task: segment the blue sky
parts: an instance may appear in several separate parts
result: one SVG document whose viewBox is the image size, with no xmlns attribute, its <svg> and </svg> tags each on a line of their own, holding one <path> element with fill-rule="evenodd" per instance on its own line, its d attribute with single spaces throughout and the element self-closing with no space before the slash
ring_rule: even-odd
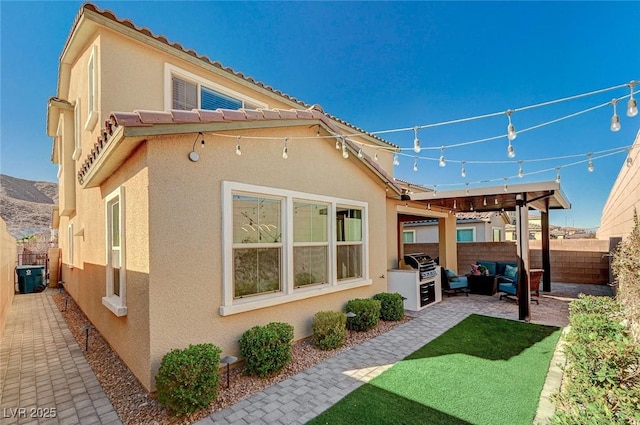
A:
<svg viewBox="0 0 640 425">
<path fill-rule="evenodd" d="M 200 2 L 119 2 L 101 1 L 94 3 L 151 30 L 305 102 L 321 104 L 324 110 L 368 131 L 384 131 L 431 124 L 509 110 L 608 88 L 640 79 L 639 30 L 640 2 Z M 489 185 L 502 185 L 505 176 L 510 184 L 554 180 L 559 166 L 564 191 L 574 207 L 569 211 L 551 213 L 552 224 L 597 228 L 606 198 L 627 155 L 623 153 L 594 161 L 594 172 L 588 173 L 586 162 L 572 167 L 566 164 L 587 160 L 587 153 L 631 145 L 640 127 L 640 116 L 626 117 L 626 99 L 617 104 L 622 130 L 610 132 L 611 105 L 519 135 L 513 142 L 517 161 L 522 160 L 524 178 L 518 178 L 518 164 L 466 164 L 467 178 L 460 177 L 461 160 L 507 161 L 507 138 L 444 150 L 447 167 L 438 167 L 439 147 L 506 134 L 507 115 L 420 130 L 419 135 L 423 149 L 418 155 L 406 149 L 395 172 L 397 177 L 441 190 L 488 185 L 481 181 L 498 179 Z M 58 57 L 82 2 L 1 2 L 0 124 L 2 174 L 33 180 L 55 181 L 57 168 L 50 162 L 51 140 L 45 133 L 46 103 L 56 93 Z M 516 131 L 572 114 L 629 94 L 628 87 L 511 115 Z M 414 131 L 389 132 L 380 136 L 407 149 L 413 146 Z M 554 158 L 567 155 L 582 155 L 571 159 L 527 162 L 535 159 Z M 418 156 L 418 171 L 413 171 L 414 155 Z M 551 171 L 527 176 L 531 172 L 546 169 Z"/>
</svg>

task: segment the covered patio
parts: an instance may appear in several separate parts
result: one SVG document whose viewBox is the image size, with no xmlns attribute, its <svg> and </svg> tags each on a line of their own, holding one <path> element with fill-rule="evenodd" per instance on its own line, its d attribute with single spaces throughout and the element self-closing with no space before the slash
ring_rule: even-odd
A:
<svg viewBox="0 0 640 425">
<path fill-rule="evenodd" d="M 530 321 L 531 315 L 529 277 L 530 266 L 529 255 L 529 226 L 528 213 L 531 208 L 541 213 L 542 235 L 542 263 L 544 271 L 541 286 L 543 292 L 551 292 L 551 269 L 549 239 L 549 215 L 551 210 L 572 208 L 557 181 L 534 183 L 508 185 L 448 191 L 432 191 L 407 184 L 403 198 L 406 204 L 397 206 L 398 244 L 398 259 L 403 258 L 402 229 L 404 222 L 411 221 L 424 217 L 438 218 L 439 226 L 439 239 L 440 265 L 457 271 L 456 212 L 500 212 L 515 211 L 517 238 L 518 286 L 518 316 L 520 320 Z"/>
</svg>

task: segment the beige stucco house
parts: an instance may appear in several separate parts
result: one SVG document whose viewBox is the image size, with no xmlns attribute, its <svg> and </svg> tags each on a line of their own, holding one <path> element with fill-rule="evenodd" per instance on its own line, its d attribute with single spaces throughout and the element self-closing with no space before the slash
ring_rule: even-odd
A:
<svg viewBox="0 0 640 425">
<path fill-rule="evenodd" d="M 504 212 L 460 212 L 455 214 L 456 220 L 456 239 L 458 243 L 471 242 L 501 242 L 505 241 L 505 225 L 510 223 L 509 217 Z M 432 219 L 404 223 L 403 236 L 404 243 L 433 243 L 439 241 L 438 220 Z"/>
<path fill-rule="evenodd" d="M 194 343 L 211 342 L 222 348 L 224 354 L 238 354 L 237 342 L 244 330 L 273 321 L 283 321 L 294 325 L 296 340 L 310 335 L 313 315 L 320 310 L 342 310 L 348 300 L 387 291 L 387 270 L 399 266 L 401 217 L 439 217 L 442 231 L 441 258 L 453 265 L 457 264 L 455 245 L 455 219 L 442 210 L 425 211 L 424 207 L 401 196 L 404 188 L 393 180 L 392 156 L 397 147 L 331 115 L 208 59 L 87 3 L 76 18 L 60 57 L 57 94 L 48 101 L 47 132 L 53 139 L 52 161 L 59 166 L 59 204 L 54 222 L 58 224 L 64 287 L 146 388 L 154 390 L 154 376 L 165 353 Z"/>
</svg>

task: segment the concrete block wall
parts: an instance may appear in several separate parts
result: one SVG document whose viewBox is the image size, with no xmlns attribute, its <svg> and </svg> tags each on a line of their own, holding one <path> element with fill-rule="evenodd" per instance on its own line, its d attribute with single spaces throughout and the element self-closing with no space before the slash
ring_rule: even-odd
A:
<svg viewBox="0 0 640 425">
<path fill-rule="evenodd" d="M 592 239 L 579 239 L 575 240 L 550 240 L 551 281 L 558 282 L 594 284 L 605 284 L 609 282 L 609 268 L 608 241 Z M 500 261 L 517 261 L 516 242 L 475 242 L 457 244 L 458 266 L 458 274 L 464 274 L 468 273 L 473 263 L 480 259 Z M 417 243 L 415 244 L 404 244 L 405 254 L 422 252 L 434 258 L 438 257 L 438 243 Z M 542 268 L 542 256 L 541 241 L 530 241 L 530 268 Z"/>
<path fill-rule="evenodd" d="M 17 262 L 17 245 L 16 240 L 7 231 L 6 224 L 0 217 L 0 339 L 4 332 L 8 315 L 11 307 L 15 292 L 15 269 Z"/>
</svg>

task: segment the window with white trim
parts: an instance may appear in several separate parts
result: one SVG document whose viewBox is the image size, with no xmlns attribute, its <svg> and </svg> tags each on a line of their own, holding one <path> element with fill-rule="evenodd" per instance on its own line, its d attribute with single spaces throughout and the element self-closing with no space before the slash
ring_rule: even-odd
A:
<svg viewBox="0 0 640 425">
<path fill-rule="evenodd" d="M 475 242 L 476 238 L 475 231 L 476 229 L 473 227 L 469 228 L 458 228 L 457 231 L 457 242 Z"/>
<path fill-rule="evenodd" d="M 494 228 L 496 227 L 492 228 L 492 233 L 493 237 L 492 238 L 493 242 L 500 242 L 502 239 L 502 230 L 499 228 Z"/>
<path fill-rule="evenodd" d="M 127 314 L 126 299 L 126 276 L 124 248 L 125 235 L 124 216 L 125 218 L 124 203 L 124 188 L 121 187 L 107 196 L 105 200 L 105 221 L 107 257 L 106 260 L 106 295 L 103 299 L 103 304 L 113 312 L 116 316 L 123 316 Z"/>
<path fill-rule="evenodd" d="M 165 93 L 166 99 L 165 103 L 166 109 L 187 110 L 197 109 L 214 110 L 219 108 L 224 109 L 238 109 L 243 108 L 250 109 L 267 108 L 268 105 L 215 83 L 204 79 L 174 66 L 166 64 L 165 71 L 168 88 Z"/>
<path fill-rule="evenodd" d="M 97 94 L 98 86 L 98 76 L 96 63 L 97 51 L 97 46 L 93 45 L 92 48 L 87 67 L 88 73 L 88 80 L 87 109 L 88 117 L 84 128 L 89 131 L 92 131 L 98 119 L 97 102 L 98 92 Z"/>
<path fill-rule="evenodd" d="M 76 160 L 81 156 L 81 132 L 82 128 L 81 119 L 81 102 L 79 97 L 76 101 L 74 108 L 74 150 L 72 156 L 73 159 Z"/>
<path fill-rule="evenodd" d="M 371 284 L 368 274 L 368 250 L 367 203 L 332 198 L 326 196 L 231 182 L 223 182 L 223 250 L 224 254 L 222 315 L 234 314 Z"/>
<path fill-rule="evenodd" d="M 403 243 L 415 243 L 416 241 L 416 231 L 414 230 L 403 230 Z"/>
</svg>

